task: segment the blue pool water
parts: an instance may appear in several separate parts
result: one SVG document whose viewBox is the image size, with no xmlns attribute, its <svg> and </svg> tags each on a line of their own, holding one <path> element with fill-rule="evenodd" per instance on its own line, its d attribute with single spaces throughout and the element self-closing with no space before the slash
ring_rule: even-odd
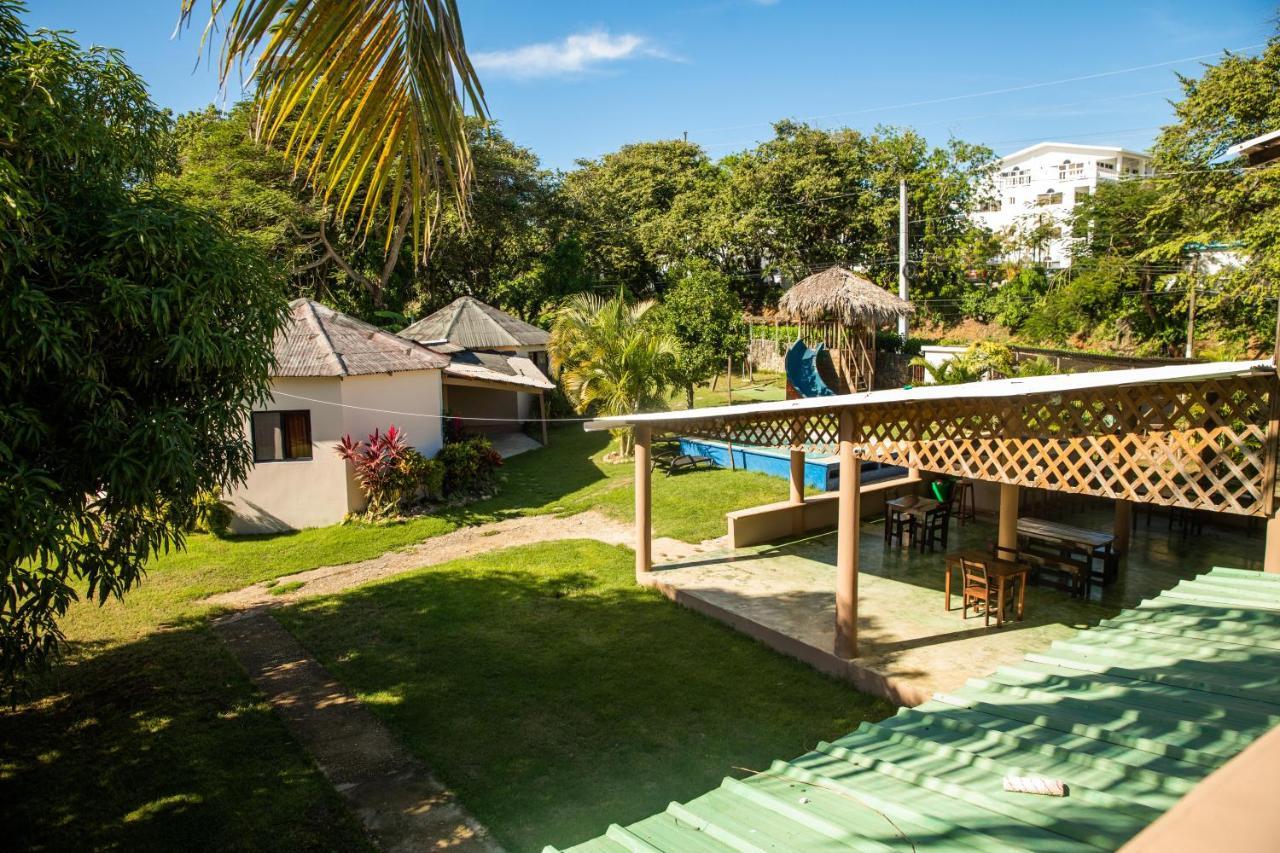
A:
<svg viewBox="0 0 1280 853">
<path fill-rule="evenodd" d="M 731 466 L 729 449 L 724 443 L 702 439 L 680 438 L 681 453 L 709 457 L 719 468 L 735 467 L 740 470 L 756 471 L 787 480 L 790 474 L 789 450 L 781 449 L 733 446 Z M 839 466 L 836 458 L 807 456 L 805 466 L 805 486 L 821 491 L 835 491 L 839 484 Z M 906 475 L 906 468 L 865 460 L 862 464 L 862 482 L 866 483 Z"/>
</svg>

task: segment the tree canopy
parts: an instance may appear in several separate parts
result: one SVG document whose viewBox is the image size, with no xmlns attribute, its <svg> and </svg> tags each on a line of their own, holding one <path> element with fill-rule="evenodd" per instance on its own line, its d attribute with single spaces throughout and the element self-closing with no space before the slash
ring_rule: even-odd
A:
<svg viewBox="0 0 1280 853">
<path fill-rule="evenodd" d="M 180 545 L 194 517 L 196 495 L 242 478 L 252 461 L 244 430 L 246 403 L 262 396 L 285 301 L 267 260 L 209 216 L 154 188 L 148 181 L 174 162 L 169 115 L 151 103 L 143 83 L 115 51 L 81 48 L 62 32 L 26 32 L 13 5 L 0 2 L 0 271 L 4 277 L 0 324 L 0 547 L 4 594 L 0 599 L 0 678 L 7 684 L 57 650 L 57 619 L 80 594 L 100 601 L 122 594 L 138 581 L 149 555 Z"/>
</svg>

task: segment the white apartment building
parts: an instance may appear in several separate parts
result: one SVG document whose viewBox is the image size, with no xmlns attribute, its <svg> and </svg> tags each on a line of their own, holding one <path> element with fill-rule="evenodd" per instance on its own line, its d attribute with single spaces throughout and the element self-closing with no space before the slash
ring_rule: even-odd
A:
<svg viewBox="0 0 1280 853">
<path fill-rule="evenodd" d="M 997 234 L 1026 237 L 1038 234 L 1041 239 L 1033 240 L 1035 244 L 1009 255 L 1009 259 L 1038 261 L 1053 267 L 1069 266 L 1071 239 L 1068 216 L 1074 205 L 1104 182 L 1153 174 L 1149 155 L 1113 146 L 1098 146 L 1043 141 L 1001 158 L 988 201 L 970 215 Z"/>
</svg>

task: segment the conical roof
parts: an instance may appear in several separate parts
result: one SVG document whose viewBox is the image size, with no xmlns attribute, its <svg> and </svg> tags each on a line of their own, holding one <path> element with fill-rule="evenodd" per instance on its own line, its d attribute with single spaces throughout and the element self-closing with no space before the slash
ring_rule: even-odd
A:
<svg viewBox="0 0 1280 853">
<path fill-rule="evenodd" d="M 463 296 L 436 312 L 399 331 L 400 336 L 425 343 L 446 341 L 470 349 L 513 347 L 545 347 L 549 340 L 549 333 L 470 296 Z"/>
<path fill-rule="evenodd" d="M 849 326 L 864 325 L 879 326 L 895 322 L 899 317 L 912 315 L 914 309 L 911 304 L 867 279 L 839 266 L 833 266 L 811 275 L 792 286 L 780 299 L 778 309 L 780 313 L 789 319 L 808 322 L 836 319 Z"/>
</svg>

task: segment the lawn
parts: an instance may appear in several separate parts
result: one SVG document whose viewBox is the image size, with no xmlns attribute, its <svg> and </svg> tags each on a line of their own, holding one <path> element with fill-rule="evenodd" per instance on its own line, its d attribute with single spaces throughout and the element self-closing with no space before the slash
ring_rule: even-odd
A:
<svg viewBox="0 0 1280 853">
<path fill-rule="evenodd" d="M 483 521 L 510 515 L 551 514 L 563 516 L 594 509 L 630 525 L 634 521 L 633 463 L 609 464 L 603 461 L 612 440 L 608 433 L 587 433 L 577 426 L 553 430 L 549 447 L 509 459 L 504 469 L 506 479 L 499 496 L 468 507 L 458 520 Z M 727 533 L 725 515 L 728 511 L 787 499 L 787 481 L 759 473 L 717 469 L 682 473 L 669 477 L 656 473 L 652 479 L 653 533 L 695 543 Z"/>
<path fill-rule="evenodd" d="M 631 551 L 587 540 L 516 547 L 424 569 L 335 596 L 301 602 L 278 617 L 335 676 L 364 699 L 459 795 L 466 806 L 511 850 L 536 850 L 546 843 L 569 845 L 601 833 L 611 821 L 626 823 L 698 794 L 727 776 L 767 767 L 772 758 L 793 756 L 893 709 L 635 584 Z"/>
<path fill-rule="evenodd" d="M 755 371 L 751 382 L 736 373 L 733 379 L 732 400 L 733 405 L 783 400 L 786 395 L 786 374 L 763 371 Z M 694 406 L 698 408 L 729 405 L 729 385 L 722 373 L 713 389 L 710 383 L 696 386 L 694 396 Z M 686 393 L 681 389 L 670 398 L 671 409 L 686 409 Z"/>
<path fill-rule="evenodd" d="M 153 560 L 142 586 L 103 606 L 81 601 L 61 622 L 69 641 L 68 658 L 38 682 L 31 701 L 0 710 L 0 796 L 7 849 L 74 850 L 97 849 L 142 850 L 367 850 L 361 829 L 302 748 L 296 744 L 207 626 L 204 596 L 313 566 L 366 558 L 454 527 L 451 521 L 429 518 L 388 526 L 351 525 L 272 536 L 222 540 L 207 536 L 191 537 L 188 550 Z"/>
<path fill-rule="evenodd" d="M 225 539 L 202 535 L 189 537 L 187 549 L 152 560 L 142 584 L 117 602 L 76 604 L 61 622 L 69 642 L 68 658 L 39 682 L 30 701 L 0 711 L 0 788 L 6 837 L 15 847 L 48 849 L 357 848 L 363 843 L 359 830 L 301 748 L 294 743 L 208 629 L 206 596 L 311 568 L 366 559 L 474 523 L 520 514 L 571 514 L 593 508 L 628 523 L 633 519 L 632 465 L 603 462 L 610 437 L 573 426 L 553 431 L 551 447 L 512 458 L 504 468 L 505 484 L 497 497 L 446 514 L 383 525 L 350 524 L 283 534 Z M 750 472 L 704 471 L 654 479 L 654 532 L 695 542 L 724 534 L 726 510 L 783 498 L 785 482 Z M 573 549 L 562 553 L 561 567 L 578 563 Z"/>
</svg>

